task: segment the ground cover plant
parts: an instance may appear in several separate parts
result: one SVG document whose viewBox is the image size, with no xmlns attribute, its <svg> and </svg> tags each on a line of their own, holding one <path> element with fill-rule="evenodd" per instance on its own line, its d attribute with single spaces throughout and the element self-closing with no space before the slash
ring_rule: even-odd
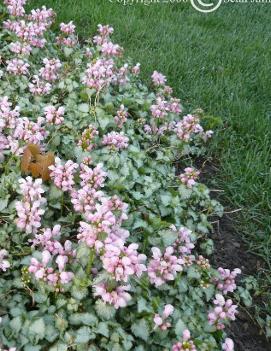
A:
<svg viewBox="0 0 271 351">
<path fill-rule="evenodd" d="M 1 322 L 0 327 L 1 347 L 10 350 L 219 350 L 234 351 L 233 341 L 226 336 L 225 327 L 236 317 L 237 307 L 231 297 L 236 288 L 235 278 L 241 273 L 239 269 L 213 268 L 206 257 L 212 253 L 213 245 L 208 236 L 211 229 L 210 217 L 223 214 L 221 205 L 210 197 L 208 188 L 198 181 L 199 173 L 193 166 L 193 157 L 203 155 L 212 131 L 208 129 L 208 120 L 201 119 L 202 110 L 183 115 L 181 102 L 174 96 L 163 75 L 155 70 L 152 75 L 152 89 L 148 89 L 139 78 L 141 64 L 134 64 L 123 56 L 123 49 L 111 41 L 112 27 L 99 24 L 97 36 L 83 44 L 78 42 L 73 22 L 62 23 L 56 35 L 49 29 L 56 14 L 50 9 L 33 10 L 27 14 L 24 9 L 25 1 L 7 0 L 1 36 L 1 85 L 0 89 L 1 153 L 1 237 L 0 266 Z M 183 169 L 176 175 L 176 161 Z"/>
<path fill-rule="evenodd" d="M 208 113 L 223 121 L 220 132 L 213 137 L 208 149 L 217 167 L 215 176 L 206 178 L 210 188 L 220 189 L 220 199 L 226 206 L 226 212 L 230 212 L 227 231 L 232 231 L 237 240 L 244 238 L 247 246 L 243 249 L 257 254 L 266 264 L 265 268 L 262 262 L 251 266 L 257 279 L 255 293 L 256 297 L 251 314 L 261 325 L 263 331 L 270 335 L 270 318 L 271 314 L 270 295 L 270 259 L 271 255 L 270 242 L 270 154 L 270 91 L 269 66 L 271 55 L 270 39 L 268 30 L 270 14 L 270 6 L 267 2 L 223 3 L 217 11 L 206 15 L 195 11 L 189 2 L 181 3 L 162 2 L 145 6 L 138 1 L 132 6 L 122 6 L 119 1 L 99 0 L 47 0 L 46 5 L 54 7 L 58 14 L 55 26 L 59 23 L 69 21 L 72 13 L 80 37 L 87 38 L 93 34 L 97 23 L 110 23 L 117 29 L 113 37 L 124 47 L 127 54 L 142 63 L 142 76 L 147 83 L 154 67 L 165 73 L 177 96 L 182 97 L 182 102 L 192 110 L 200 106 Z M 32 0 L 30 6 L 42 6 L 43 0 Z"/>
<path fill-rule="evenodd" d="M 153 67 L 166 72 L 170 84 L 188 106 L 196 107 L 201 106 L 210 114 L 220 117 L 224 123 L 220 131 L 210 145 L 211 156 L 215 158 L 215 162 L 218 166 L 216 176 L 211 178 L 212 186 L 223 191 L 221 200 L 227 204 L 227 211 L 232 212 L 229 222 L 235 226 L 234 234 L 238 239 L 243 236 L 250 252 L 255 253 L 266 262 L 266 268 L 260 263 L 254 266 L 254 274 L 260 278 L 256 284 L 254 306 L 257 309 L 250 314 L 260 322 L 263 331 L 270 335 L 270 256 L 270 178 L 270 83 L 268 71 L 271 54 L 267 29 L 269 24 L 270 8 L 268 3 L 234 3 L 226 3 L 213 13 L 206 15 L 196 12 L 189 3 L 146 6 L 138 4 L 134 6 L 120 6 L 116 2 L 83 0 L 70 1 L 47 1 L 57 9 L 59 21 L 68 20 L 71 10 L 78 26 L 78 30 L 84 38 L 94 31 L 94 26 L 97 20 L 103 23 L 111 22 L 117 29 L 116 37 L 130 55 L 143 63 L 142 72 L 146 82 Z M 259 303 L 258 295 L 263 298 L 265 304 Z M 34 0 L 35 6 L 42 1 Z M 122 18 L 129 18 L 129 24 Z"/>
</svg>

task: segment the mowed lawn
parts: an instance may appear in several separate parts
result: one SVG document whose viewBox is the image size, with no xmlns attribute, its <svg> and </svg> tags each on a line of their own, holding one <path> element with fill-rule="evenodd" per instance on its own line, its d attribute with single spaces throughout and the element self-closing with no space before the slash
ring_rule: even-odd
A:
<svg viewBox="0 0 271 351">
<path fill-rule="evenodd" d="M 93 35 L 98 23 L 111 24 L 115 28 L 114 41 L 124 47 L 126 54 L 142 64 L 142 75 L 145 81 L 150 81 L 150 75 L 154 69 L 161 71 L 168 77 L 168 81 L 187 108 L 202 108 L 208 114 L 222 118 L 223 126 L 217 132 L 211 146 L 211 153 L 220 167 L 216 177 L 216 186 L 224 190 L 224 199 L 229 210 L 242 209 L 239 213 L 237 235 L 242 235 L 248 243 L 248 247 L 264 259 L 271 269 L 271 145 L 271 99 L 270 66 L 271 57 L 270 26 L 271 4 L 252 3 L 224 4 L 212 14 L 202 14 L 193 9 L 190 4 L 162 4 L 124 6 L 113 0 L 61 0 L 36 0 L 29 3 L 32 8 L 43 5 L 54 8 L 58 15 L 57 22 L 74 20 L 79 34 L 86 38 Z"/>
</svg>

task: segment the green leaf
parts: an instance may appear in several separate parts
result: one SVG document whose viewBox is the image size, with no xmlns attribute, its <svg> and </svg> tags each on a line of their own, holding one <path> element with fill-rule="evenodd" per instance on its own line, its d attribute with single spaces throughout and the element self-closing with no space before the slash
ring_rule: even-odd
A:
<svg viewBox="0 0 271 351">
<path fill-rule="evenodd" d="M 149 328 L 147 323 L 145 319 L 141 319 L 141 320 L 133 324 L 132 323 L 131 329 L 133 333 L 136 337 L 138 337 L 144 340 L 145 341 L 147 341 L 149 337 Z"/>
<path fill-rule="evenodd" d="M 0 199 L 0 213 L 2 211 L 7 207 L 8 203 L 8 199 Z"/>
<path fill-rule="evenodd" d="M 17 333 L 19 332 L 22 326 L 22 321 L 20 316 L 13 318 L 10 323 L 10 327 Z"/>
<path fill-rule="evenodd" d="M 104 320 L 109 320 L 114 318 L 116 311 L 114 307 L 110 305 L 104 303 L 103 301 L 99 300 L 98 300 L 95 305 L 95 309 L 99 317 Z"/>
<path fill-rule="evenodd" d="M 69 317 L 69 322 L 74 325 L 78 325 L 83 324 L 83 325 L 92 326 L 96 324 L 97 322 L 97 317 L 94 315 L 90 313 L 75 313 Z"/>
<path fill-rule="evenodd" d="M 109 337 L 109 329 L 107 323 L 104 322 L 100 322 L 98 325 L 97 329 L 97 333 L 102 335 L 106 337 Z"/>
<path fill-rule="evenodd" d="M 51 347 L 50 347 L 49 351 L 67 351 L 68 349 L 68 345 L 64 344 L 65 343 L 58 342 L 58 343 L 54 345 Z"/>
<path fill-rule="evenodd" d="M 183 319 L 179 319 L 177 323 L 176 324 L 175 329 L 175 333 L 178 338 L 182 337 L 183 333 L 183 332 L 186 328 L 185 323 L 181 320 Z"/>
<path fill-rule="evenodd" d="M 165 246 L 170 246 L 176 241 L 178 237 L 178 233 L 174 231 L 170 230 L 162 230 L 164 231 L 160 231 L 159 234 L 161 237 Z"/>
<path fill-rule="evenodd" d="M 92 338 L 91 335 L 92 335 L 91 330 L 89 327 L 81 327 L 78 331 L 77 329 L 75 341 L 77 343 L 86 343 Z"/>
<path fill-rule="evenodd" d="M 188 278 L 192 279 L 196 279 L 197 280 L 201 278 L 201 275 L 195 267 L 191 266 L 188 269 L 187 274 Z"/>
<path fill-rule="evenodd" d="M 32 323 L 29 328 L 29 332 L 36 335 L 38 338 L 39 339 L 43 339 L 45 336 L 45 324 L 43 319 L 41 318 L 39 318 Z"/>
<path fill-rule="evenodd" d="M 51 185 L 50 189 L 49 190 L 49 201 L 52 200 L 50 201 L 58 200 L 62 197 L 63 193 L 63 191 L 55 186 L 56 185 Z"/>
<path fill-rule="evenodd" d="M 89 105 L 87 103 L 83 103 L 78 105 L 78 110 L 83 113 L 88 113 L 89 111 Z"/>
</svg>

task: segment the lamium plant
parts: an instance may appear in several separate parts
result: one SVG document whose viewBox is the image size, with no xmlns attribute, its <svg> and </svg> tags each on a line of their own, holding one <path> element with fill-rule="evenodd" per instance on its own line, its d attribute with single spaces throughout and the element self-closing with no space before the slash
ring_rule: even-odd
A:
<svg viewBox="0 0 271 351">
<path fill-rule="evenodd" d="M 223 210 L 220 204 L 211 198 L 209 189 L 201 183 L 199 170 L 195 168 L 193 160 L 199 156 L 203 156 L 212 132 L 196 112 L 187 114 L 179 99 L 175 97 L 163 74 L 154 70 L 151 87 L 147 87 L 140 79 L 140 64 L 135 65 L 124 56 L 122 47 L 112 42 L 113 27 L 99 24 L 97 35 L 83 43 L 78 40 L 73 22 L 61 23 L 59 33 L 54 33 L 49 29 L 55 18 L 54 11 L 45 7 L 27 12 L 24 7 L 26 0 L 4 0 L 2 28 L 0 34 L 0 225 L 0 349 L 12 351 L 64 351 L 69 350 L 152 351 L 234 351 L 233 341 L 227 337 L 226 328 L 238 313 L 233 293 L 236 288 L 235 278 L 241 273 L 238 268 L 231 272 L 227 267 L 212 267 L 208 257 L 212 252 L 210 217 L 222 215 Z"/>
</svg>

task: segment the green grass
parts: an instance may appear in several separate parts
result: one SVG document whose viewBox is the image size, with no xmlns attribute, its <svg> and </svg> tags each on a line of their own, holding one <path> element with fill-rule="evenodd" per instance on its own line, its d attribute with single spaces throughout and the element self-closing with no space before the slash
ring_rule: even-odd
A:
<svg viewBox="0 0 271 351">
<path fill-rule="evenodd" d="M 224 197 L 232 209 L 243 208 L 238 220 L 239 228 L 238 234 L 243 235 L 250 249 L 262 257 L 271 269 L 271 162 L 270 157 L 271 123 L 270 68 L 271 50 L 269 29 L 271 10 L 271 4 L 223 4 L 216 12 L 209 14 L 202 14 L 194 10 L 190 4 L 159 4 L 148 6 L 137 4 L 133 6 L 125 6 L 105 0 L 32 0 L 29 5 L 38 6 L 45 4 L 54 8 L 58 14 L 58 21 L 69 21 L 73 19 L 77 26 L 79 34 L 84 37 L 92 36 L 98 23 L 111 24 L 115 27 L 114 40 L 124 47 L 127 55 L 132 57 L 137 62 L 141 62 L 144 80 L 148 82 L 151 73 L 155 68 L 167 75 L 169 83 L 186 106 L 193 108 L 201 107 L 209 114 L 222 117 L 224 126 L 212 143 L 212 153 L 219 162 L 219 170 L 216 183 L 225 190 Z"/>
</svg>

